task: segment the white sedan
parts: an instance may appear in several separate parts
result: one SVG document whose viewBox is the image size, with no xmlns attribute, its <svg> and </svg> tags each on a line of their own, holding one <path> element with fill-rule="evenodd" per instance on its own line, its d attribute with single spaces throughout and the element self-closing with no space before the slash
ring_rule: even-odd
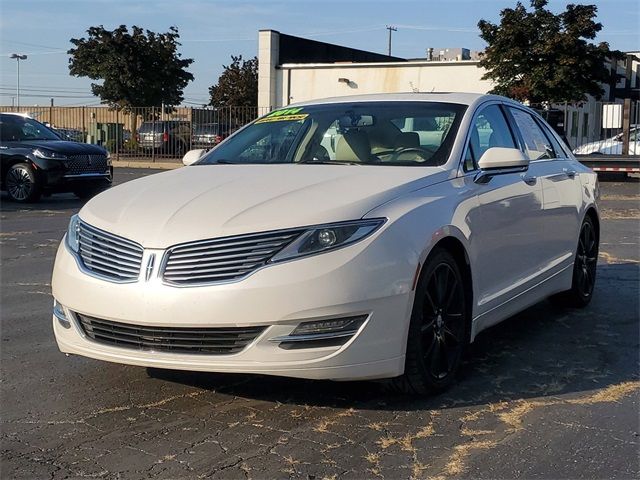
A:
<svg viewBox="0 0 640 480">
<path fill-rule="evenodd" d="M 573 151 L 574 154 L 583 154 L 623 155 L 623 133 L 620 134 L 605 140 L 588 143 L 580 146 Z M 630 129 L 629 146 L 629 155 L 640 155 L 640 127 L 637 125 L 632 125 Z"/>
<path fill-rule="evenodd" d="M 333 380 L 392 378 L 398 388 L 418 394 L 440 390 L 452 383 L 465 347 L 479 332 L 548 297 L 562 304 L 581 308 L 589 303 L 594 287 L 600 223 L 597 209 L 598 187 L 596 175 L 576 161 L 550 127 L 533 111 L 504 97 L 472 94 L 396 94 L 337 98 L 283 108 L 258 119 L 207 153 L 192 151 L 184 157 L 188 167 L 128 182 L 92 198 L 72 220 L 57 253 L 52 282 L 54 331 L 60 351 L 113 362 L 170 369 L 253 373 Z"/>
</svg>

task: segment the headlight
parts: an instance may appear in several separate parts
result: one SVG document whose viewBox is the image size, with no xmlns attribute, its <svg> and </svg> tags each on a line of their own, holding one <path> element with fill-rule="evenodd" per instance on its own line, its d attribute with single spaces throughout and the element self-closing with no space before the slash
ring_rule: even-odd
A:
<svg viewBox="0 0 640 480">
<path fill-rule="evenodd" d="M 378 218 L 318 226 L 309 229 L 273 257 L 270 261 L 275 262 L 286 260 L 299 257 L 321 253 L 348 245 L 364 239 L 378 229 L 387 220 Z"/>
<path fill-rule="evenodd" d="M 67 159 L 66 155 L 51 151 L 47 150 L 40 149 L 36 149 L 33 151 L 33 155 L 39 158 L 44 159 L 62 160 Z"/>
<path fill-rule="evenodd" d="M 80 228 L 80 222 L 78 214 L 72 216 L 70 220 L 66 237 L 67 244 L 69 248 L 73 251 L 77 253 L 79 250 Z"/>
</svg>

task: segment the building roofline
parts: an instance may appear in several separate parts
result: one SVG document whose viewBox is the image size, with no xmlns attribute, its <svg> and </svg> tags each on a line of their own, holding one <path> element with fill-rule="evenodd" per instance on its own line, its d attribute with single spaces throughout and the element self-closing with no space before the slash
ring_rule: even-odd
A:
<svg viewBox="0 0 640 480">
<path fill-rule="evenodd" d="M 348 68 L 385 67 L 399 67 L 422 66 L 448 66 L 471 65 L 477 65 L 481 62 L 477 60 L 435 61 L 416 61 L 411 60 L 402 62 L 346 62 L 324 63 L 292 63 L 279 65 L 277 68 L 290 70 L 294 69 L 315 68 Z"/>
</svg>

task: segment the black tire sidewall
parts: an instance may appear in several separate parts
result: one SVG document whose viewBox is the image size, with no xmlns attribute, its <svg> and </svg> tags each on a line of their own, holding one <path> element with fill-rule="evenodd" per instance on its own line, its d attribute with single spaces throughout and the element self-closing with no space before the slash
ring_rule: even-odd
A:
<svg viewBox="0 0 640 480">
<path fill-rule="evenodd" d="M 593 284 L 589 294 L 585 296 L 583 295 L 578 286 L 579 265 L 577 260 L 578 252 L 578 244 L 576 247 L 576 253 L 574 259 L 574 265 L 572 283 L 572 291 L 577 303 L 583 305 L 587 305 L 593 296 L 593 292 L 595 289 L 595 285 L 597 273 L 597 258 L 599 250 L 599 241 L 593 220 L 587 215 L 581 224 L 579 235 L 580 239 L 584 225 L 588 223 L 595 237 L 596 247 L 596 268 L 594 272 Z"/>
<path fill-rule="evenodd" d="M 428 280 L 436 268 L 443 263 L 448 264 L 453 270 L 459 282 L 464 285 L 464 281 L 458 265 L 454 257 L 447 250 L 439 249 L 432 252 L 426 261 L 421 273 L 416 289 L 407 340 L 405 368 L 405 374 L 409 383 L 416 392 L 421 393 L 436 392 L 445 389 L 454 381 L 461 362 L 464 346 L 460 350 L 450 373 L 442 379 L 435 378 L 428 372 L 424 363 L 423 347 L 421 336 L 421 329 L 423 322 L 422 304 Z M 465 317 L 465 329 L 469 331 L 469 314 L 467 306 L 466 291 L 463 291 L 463 297 Z"/>
</svg>

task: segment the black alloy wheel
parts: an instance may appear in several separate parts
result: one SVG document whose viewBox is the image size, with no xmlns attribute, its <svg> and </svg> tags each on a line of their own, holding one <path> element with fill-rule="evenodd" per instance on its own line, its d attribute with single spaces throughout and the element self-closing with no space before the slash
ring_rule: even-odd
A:
<svg viewBox="0 0 640 480">
<path fill-rule="evenodd" d="M 439 249 L 431 253 L 423 269 L 417 286 L 408 337 L 404 375 L 393 380 L 393 385 L 399 390 L 405 393 L 422 394 L 437 392 L 446 388 L 454 381 L 465 347 L 468 342 L 469 319 L 464 281 L 455 258 L 447 250 Z"/>
<path fill-rule="evenodd" d="M 10 167 L 7 173 L 5 184 L 7 192 L 12 200 L 23 203 L 36 201 L 41 196 L 41 190 L 34 171 L 31 166 L 25 163 L 19 163 Z"/>
<path fill-rule="evenodd" d="M 575 263 L 575 268 L 578 290 L 581 296 L 585 297 L 591 297 L 595 284 L 596 270 L 598 254 L 598 248 L 595 231 L 591 222 L 590 220 L 583 223 L 580 235 Z"/>
<path fill-rule="evenodd" d="M 464 297 L 464 291 L 462 280 L 450 264 L 442 262 L 432 272 L 427 284 L 427 288 L 424 295 L 421 332 L 423 345 L 423 359 L 425 368 L 434 379 L 440 380 L 451 374 L 461 352 L 461 347 L 464 340 L 464 305 L 462 301 Z"/>
<path fill-rule="evenodd" d="M 552 296 L 551 301 L 557 305 L 563 307 L 582 308 L 589 304 L 592 298 L 595 285 L 599 244 L 598 234 L 593 221 L 588 214 L 583 221 L 580 231 L 574 264 L 572 283 L 571 289 Z"/>
</svg>

